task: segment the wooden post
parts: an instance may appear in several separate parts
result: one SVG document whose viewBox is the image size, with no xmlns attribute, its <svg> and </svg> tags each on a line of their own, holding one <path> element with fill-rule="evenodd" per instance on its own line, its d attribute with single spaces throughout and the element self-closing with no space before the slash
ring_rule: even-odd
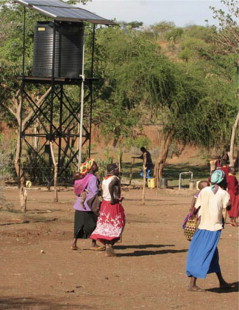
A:
<svg viewBox="0 0 239 310">
<path fill-rule="evenodd" d="M 229 156 L 230 166 L 235 166 L 236 159 L 234 159 L 234 146 L 235 142 L 236 132 L 239 122 L 239 111 L 237 115 L 237 116 L 232 128 L 231 138 L 230 143 L 230 147 Z"/>
<path fill-rule="evenodd" d="M 133 158 L 132 161 L 130 169 L 129 184 L 130 186 L 131 184 L 131 183 L 133 175 L 133 167 L 135 162 L 135 158 Z"/>
<path fill-rule="evenodd" d="M 57 182 L 58 168 L 58 164 L 55 159 L 54 154 L 53 145 L 51 141 L 50 144 L 51 155 L 54 167 L 54 187 L 55 197 L 55 201 L 58 202 L 58 197 Z"/>
<path fill-rule="evenodd" d="M 213 159 L 211 160 L 210 160 L 209 164 L 210 162 L 210 173 L 216 169 L 216 165 L 217 159 Z"/>
<path fill-rule="evenodd" d="M 145 195 L 146 179 L 146 153 L 144 153 L 143 156 L 143 183 L 142 198 L 142 205 L 145 205 Z"/>
<path fill-rule="evenodd" d="M 24 185 L 25 181 L 25 178 L 23 177 L 20 178 L 19 196 L 21 211 L 24 213 L 26 213 L 27 207 L 27 193 L 26 189 Z"/>
<path fill-rule="evenodd" d="M 123 152 L 120 148 L 118 155 L 118 164 L 120 172 L 122 169 L 122 161 L 123 163 L 122 158 L 123 156 Z"/>
</svg>

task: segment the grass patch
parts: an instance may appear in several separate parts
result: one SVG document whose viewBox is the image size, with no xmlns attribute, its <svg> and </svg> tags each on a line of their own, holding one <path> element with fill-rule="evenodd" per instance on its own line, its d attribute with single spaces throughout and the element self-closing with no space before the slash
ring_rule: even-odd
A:
<svg viewBox="0 0 239 310">
<path fill-rule="evenodd" d="M 179 174 L 183 172 L 189 172 L 189 171 L 193 173 L 193 180 L 197 181 L 200 180 L 207 180 L 210 174 L 209 171 L 209 166 L 207 165 L 198 165 L 194 166 L 189 164 L 190 163 L 183 163 L 181 164 L 167 164 L 164 169 L 163 172 L 163 178 L 165 178 L 168 180 L 169 186 L 178 186 L 179 180 Z M 132 163 L 128 162 L 124 162 L 126 163 L 123 163 L 123 176 L 125 180 L 129 179 L 130 175 L 130 169 L 132 168 L 132 180 L 135 180 L 139 181 L 143 179 L 140 176 L 140 171 L 142 168 L 142 163 L 136 163 L 132 166 Z M 190 174 L 186 175 L 182 175 L 182 187 L 188 187 L 189 184 Z"/>
</svg>

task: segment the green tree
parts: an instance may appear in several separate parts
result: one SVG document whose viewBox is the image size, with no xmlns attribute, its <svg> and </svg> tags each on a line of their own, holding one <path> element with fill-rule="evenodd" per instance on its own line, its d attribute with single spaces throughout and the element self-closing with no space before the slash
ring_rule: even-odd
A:
<svg viewBox="0 0 239 310">
<path fill-rule="evenodd" d="M 238 23 L 239 11 L 238 9 L 239 5 L 239 0 L 221 0 L 221 3 L 225 5 L 225 11 L 222 9 L 218 9 L 215 7 L 211 7 L 213 12 L 213 16 L 219 23 L 219 28 L 214 28 L 218 35 L 214 37 L 215 42 L 217 43 L 222 53 L 222 47 L 224 53 L 228 53 L 239 54 L 239 44 L 238 46 L 239 38 L 239 27 Z"/>
<path fill-rule="evenodd" d="M 122 31 L 120 28 L 102 29 L 97 35 L 98 54 L 97 63 L 97 72 L 101 72 L 101 82 L 97 96 L 98 97 L 97 106 L 102 106 L 103 112 L 101 109 L 100 120 L 104 116 L 103 128 L 114 134 L 115 143 L 123 133 L 123 136 L 131 135 L 131 128 L 137 124 L 142 115 L 149 114 L 149 106 L 146 110 L 139 109 L 140 104 L 144 102 L 152 105 L 156 102 L 165 100 L 168 90 L 165 84 L 170 83 L 170 64 L 165 56 L 161 55 L 159 46 L 147 39 L 144 33 L 132 31 Z"/>
<path fill-rule="evenodd" d="M 178 53 L 178 59 L 166 57 L 157 41 L 151 38 L 147 33 L 130 30 L 123 30 L 119 28 L 99 29 L 97 36 L 97 69 L 100 79 L 100 83 L 97 92 L 97 108 L 95 112 L 95 119 L 99 119 L 104 132 L 113 134 L 115 146 L 120 137 L 130 137 L 134 126 L 139 126 L 146 119 L 163 127 L 164 136 L 160 150 L 160 155 L 158 161 L 159 175 L 161 175 L 170 145 L 173 141 L 179 141 L 185 144 L 191 143 L 204 146 L 208 148 L 219 142 L 223 144 L 228 138 L 228 127 L 235 112 L 234 99 L 235 81 L 235 69 L 232 62 L 228 56 L 215 55 L 213 47 L 209 38 L 214 29 L 198 29 L 194 27 L 184 31 L 178 40 L 179 51 L 186 47 L 191 55 L 185 63 L 177 60 L 183 57 Z"/>
<path fill-rule="evenodd" d="M 239 25 L 238 26 L 239 9 L 238 11 L 239 4 L 238 0 L 220 0 L 225 5 L 227 13 L 223 9 L 218 9 L 215 7 L 211 7 L 214 14 L 214 18 L 219 21 L 219 27 L 216 31 L 217 35 L 213 36 L 213 39 L 215 43 L 216 50 L 219 55 L 228 55 L 233 62 L 235 67 L 237 71 L 235 82 L 237 86 L 237 94 L 235 97 L 235 103 L 238 107 L 238 84 L 239 62 Z M 230 144 L 230 150 L 229 154 L 230 160 L 230 165 L 234 166 L 235 160 L 234 156 L 234 152 L 236 137 L 236 131 L 238 127 L 239 123 L 239 109 L 237 108 L 238 113 L 234 118 L 234 122 L 232 125 Z"/>
<path fill-rule="evenodd" d="M 34 29 L 33 26 L 37 20 L 50 20 L 35 12 L 30 10 L 26 10 L 25 41 L 25 51 L 23 49 L 23 6 L 16 4 L 12 1 L 2 1 L 0 7 L 0 14 L 1 22 L 5 27 L 1 27 L 0 32 L 0 104 L 1 108 L 0 113 L 8 116 L 14 127 L 18 129 L 18 134 L 15 154 L 15 165 L 16 173 L 20 181 L 20 205 L 22 210 L 25 211 L 25 203 L 23 189 L 25 181 L 22 166 L 20 163 L 20 129 L 20 123 L 23 129 L 33 112 L 27 105 L 20 94 L 21 82 L 18 77 L 22 75 L 22 56 L 24 51 L 25 53 L 25 70 L 24 74 L 28 76 L 32 67 L 33 53 L 33 33 Z M 35 105 L 40 105 L 51 89 L 44 90 L 44 95 L 41 95 L 42 89 L 41 87 L 36 88 L 33 84 L 30 89 L 31 97 L 35 99 Z M 74 3 L 80 2 L 82 1 L 74 1 Z M 37 99 L 38 95 L 41 99 Z"/>
<path fill-rule="evenodd" d="M 173 30 L 175 28 L 175 24 L 173 22 L 163 21 L 162 22 L 149 26 L 146 30 L 146 32 L 151 32 L 157 35 L 161 35 Z"/>
</svg>

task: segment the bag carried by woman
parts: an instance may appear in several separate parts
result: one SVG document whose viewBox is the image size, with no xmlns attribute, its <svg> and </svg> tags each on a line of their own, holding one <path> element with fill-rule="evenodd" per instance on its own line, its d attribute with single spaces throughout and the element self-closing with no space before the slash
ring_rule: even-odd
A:
<svg viewBox="0 0 239 310">
<path fill-rule="evenodd" d="M 197 229 L 197 223 L 198 219 L 197 214 L 188 214 L 185 219 L 184 222 L 183 226 L 182 226 L 184 230 L 184 234 L 187 240 L 190 241 L 191 241 L 193 236 Z"/>
<path fill-rule="evenodd" d="M 198 214 L 197 214 L 200 208 L 200 206 L 198 209 L 194 209 L 194 211 L 193 213 L 189 213 L 186 217 L 182 226 L 182 227 L 184 230 L 184 234 L 187 240 L 190 241 L 191 241 L 193 236 L 197 229 L 198 225 Z"/>
</svg>

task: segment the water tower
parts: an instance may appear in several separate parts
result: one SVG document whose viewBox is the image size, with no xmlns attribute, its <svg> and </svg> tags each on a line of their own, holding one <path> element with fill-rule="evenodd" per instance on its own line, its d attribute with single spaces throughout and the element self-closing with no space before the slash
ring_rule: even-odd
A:
<svg viewBox="0 0 239 310">
<path fill-rule="evenodd" d="M 15 0 L 23 6 L 23 41 L 22 84 L 20 90 L 23 101 L 28 108 L 29 115 L 20 124 L 21 142 L 21 151 L 25 145 L 28 152 L 34 155 L 36 163 L 32 163 L 32 169 L 44 169 L 48 170 L 47 184 L 51 183 L 53 176 L 53 162 L 57 161 L 58 171 L 58 177 L 64 176 L 69 166 L 74 165 L 76 170 L 82 159 L 82 146 L 87 142 L 89 143 L 88 154 L 91 154 L 91 128 L 93 101 L 92 90 L 93 81 L 98 80 L 93 77 L 94 69 L 94 56 L 95 30 L 97 24 L 114 25 L 112 21 L 103 18 L 84 9 L 55 0 Z M 26 8 L 33 9 L 48 19 L 36 23 L 34 31 L 34 47 L 32 73 L 27 75 L 25 65 L 26 43 Z M 84 37 L 85 22 L 92 24 L 91 65 L 91 76 L 86 78 L 84 70 L 84 56 L 85 50 Z M 68 85 L 79 90 L 78 101 L 73 101 L 66 89 Z M 90 100 L 90 110 L 86 120 L 84 113 L 84 104 L 86 100 Z M 47 167 L 41 167 L 41 162 L 45 161 L 47 155 L 49 158 Z M 33 86 L 40 91 L 31 95 L 30 90 Z"/>
</svg>

